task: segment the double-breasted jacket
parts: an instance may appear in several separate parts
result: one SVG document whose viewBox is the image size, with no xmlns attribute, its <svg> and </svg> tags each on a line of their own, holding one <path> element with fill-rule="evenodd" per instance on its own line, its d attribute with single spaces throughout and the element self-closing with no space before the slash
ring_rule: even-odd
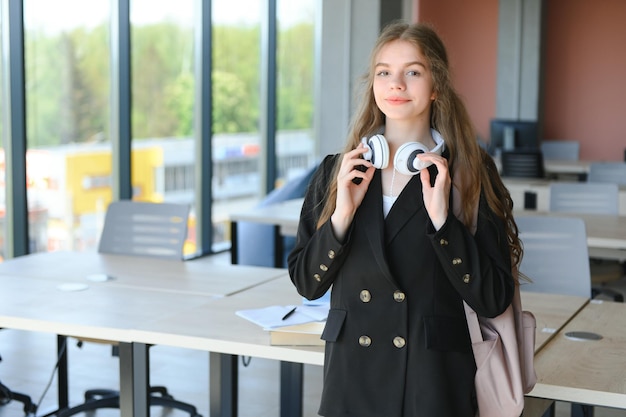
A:
<svg viewBox="0 0 626 417">
<path fill-rule="evenodd" d="M 331 308 L 322 337 L 325 341 L 324 384 L 319 414 L 331 417 L 474 417 L 476 410 L 474 383 L 475 366 L 462 300 L 466 301 L 479 315 L 493 317 L 504 311 L 511 301 L 514 287 L 504 223 L 489 210 L 481 196 L 476 231 L 474 235 L 451 213 L 443 226 L 436 232 L 424 206 L 419 174 L 409 181 L 386 217 L 383 213 L 381 177 L 377 170 L 344 240 L 339 242 L 334 235 L 330 220 L 317 229 L 316 224 L 327 194 L 327 189 L 337 155 L 326 157 L 313 177 L 305 197 L 295 246 L 288 259 L 290 277 L 300 294 L 309 299 L 317 299 L 331 288 Z M 436 167 L 430 166 L 431 177 L 436 176 Z"/>
</svg>

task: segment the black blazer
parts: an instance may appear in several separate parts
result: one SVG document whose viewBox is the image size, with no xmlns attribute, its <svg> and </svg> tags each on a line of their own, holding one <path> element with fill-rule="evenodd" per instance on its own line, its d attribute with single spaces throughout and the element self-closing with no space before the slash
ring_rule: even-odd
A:
<svg viewBox="0 0 626 417">
<path fill-rule="evenodd" d="M 320 298 L 332 285 L 330 313 L 322 337 L 326 341 L 324 380 L 320 415 L 331 417 L 474 417 L 476 410 L 474 383 L 475 365 L 462 300 L 466 301 L 478 314 L 492 317 L 502 313 L 511 302 L 514 288 L 507 241 L 503 223 L 490 212 L 481 197 L 477 230 L 474 235 L 451 213 L 440 231 L 435 231 L 424 207 L 419 176 L 413 177 L 399 196 L 387 217 L 383 216 L 380 170 L 376 172 L 363 201 L 357 212 L 344 242 L 335 239 L 330 220 L 316 230 L 316 222 L 319 217 L 337 155 L 325 158 L 312 180 L 305 198 L 295 246 L 288 259 L 290 277 L 300 294 L 309 299 Z M 431 165 L 431 177 L 436 176 L 436 168 Z"/>
</svg>

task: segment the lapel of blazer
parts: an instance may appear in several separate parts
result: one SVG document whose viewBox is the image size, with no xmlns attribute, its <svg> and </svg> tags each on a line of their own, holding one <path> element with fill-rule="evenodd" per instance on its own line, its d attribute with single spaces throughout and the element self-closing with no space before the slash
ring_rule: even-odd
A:
<svg viewBox="0 0 626 417">
<path fill-rule="evenodd" d="M 368 190 L 358 211 L 358 215 L 362 219 L 359 223 L 359 226 L 368 228 L 366 235 L 374 258 L 385 278 L 397 285 L 393 278 L 387 262 L 385 251 L 385 240 L 384 221 L 382 205 L 382 191 L 380 170 L 376 170 Z"/>
<path fill-rule="evenodd" d="M 421 182 L 419 175 L 415 175 L 409 181 L 398 197 L 385 220 L 385 244 L 391 243 L 396 236 L 402 229 L 420 210 L 424 209 Z"/>
</svg>

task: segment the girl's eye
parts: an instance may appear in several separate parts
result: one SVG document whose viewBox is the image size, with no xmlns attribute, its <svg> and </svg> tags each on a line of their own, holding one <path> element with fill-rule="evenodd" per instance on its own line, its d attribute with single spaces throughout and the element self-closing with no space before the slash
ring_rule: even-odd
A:
<svg viewBox="0 0 626 417">
<path fill-rule="evenodd" d="M 407 72 L 407 75 L 412 76 L 418 76 L 421 74 L 417 71 L 415 70 L 411 70 Z"/>
<path fill-rule="evenodd" d="M 389 72 L 386 70 L 381 70 L 376 73 L 377 76 L 384 76 L 389 75 Z"/>
</svg>

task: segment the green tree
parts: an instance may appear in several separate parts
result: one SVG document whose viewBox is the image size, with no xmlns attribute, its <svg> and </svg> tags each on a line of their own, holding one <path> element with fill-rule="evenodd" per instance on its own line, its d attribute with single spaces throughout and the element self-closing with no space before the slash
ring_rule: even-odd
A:
<svg viewBox="0 0 626 417">
<path fill-rule="evenodd" d="M 213 49 L 212 53 L 213 69 L 213 132 L 218 133 L 249 132 L 259 131 L 260 78 L 260 30 L 259 26 L 247 27 L 236 27 L 215 25 L 213 32 Z"/>
<path fill-rule="evenodd" d="M 138 138 L 171 137 L 182 131 L 191 132 L 180 125 L 186 121 L 180 119 L 180 112 L 171 108 L 172 102 L 181 100 L 171 97 L 171 94 L 179 94 L 181 85 L 175 86 L 187 78 L 193 78 L 193 33 L 191 29 L 180 27 L 172 23 L 159 23 L 149 25 L 134 27 L 132 33 L 131 47 L 132 71 L 132 125 L 133 137 Z M 190 98 L 193 101 L 193 90 L 189 90 Z"/>
<path fill-rule="evenodd" d="M 93 28 L 77 28 L 67 32 L 53 34 L 28 30 L 25 37 L 26 47 L 27 128 L 30 147 L 54 146 L 64 143 L 91 141 L 108 137 L 110 114 L 110 56 L 108 27 L 104 24 Z M 194 38 L 192 29 L 171 23 L 158 23 L 132 28 L 131 52 L 132 68 L 132 129 L 134 138 L 187 137 L 193 133 L 195 91 L 194 56 Z M 238 26 L 216 25 L 213 29 L 212 57 L 213 61 L 213 133 L 256 132 L 259 128 L 260 84 L 260 26 Z M 313 25 L 302 24 L 285 29 L 279 34 L 278 129 L 294 129 L 311 128 L 313 113 Z"/>
<path fill-rule="evenodd" d="M 108 80 L 109 66 L 109 55 L 105 29 L 101 27 L 90 32 L 82 29 L 51 35 L 40 32 L 27 32 L 26 37 L 26 59 L 27 129 L 29 146 L 33 147 L 52 146 L 67 143 L 88 141 L 100 136 L 108 130 L 109 96 Z"/>
<path fill-rule="evenodd" d="M 194 79 L 193 74 L 186 72 L 181 74 L 165 89 L 165 99 L 168 111 L 178 120 L 176 132 L 174 132 L 176 137 L 188 137 L 193 134 L 194 108 Z"/>
<path fill-rule="evenodd" d="M 251 108 L 247 105 L 250 95 L 245 88 L 245 82 L 236 75 L 231 73 L 215 70 L 212 77 L 213 83 L 213 95 L 214 99 L 213 112 L 213 129 L 215 133 L 227 133 L 250 132 L 258 130 L 258 107 Z"/>
<path fill-rule="evenodd" d="M 314 56 L 313 52 L 314 42 L 314 32 L 312 24 L 300 24 L 291 27 L 279 33 L 278 38 L 278 65 L 279 71 L 277 76 L 278 94 L 278 117 L 277 124 L 279 129 L 291 130 L 298 129 L 310 129 L 313 123 L 313 84 Z"/>
</svg>

